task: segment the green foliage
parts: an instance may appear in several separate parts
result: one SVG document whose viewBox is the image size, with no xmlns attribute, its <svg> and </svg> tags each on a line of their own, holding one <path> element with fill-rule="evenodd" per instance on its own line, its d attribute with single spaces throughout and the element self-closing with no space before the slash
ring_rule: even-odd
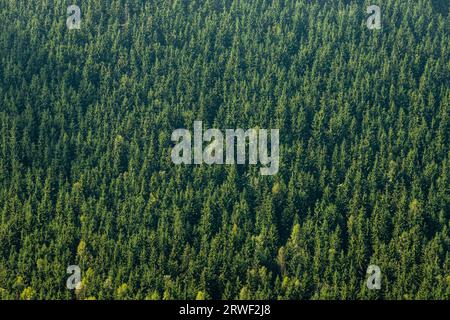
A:
<svg viewBox="0 0 450 320">
<path fill-rule="evenodd" d="M 367 1 L 243 0 L 192 0 L 186 1 L 94 0 L 81 2 L 82 18 L 81 30 L 66 30 L 66 1 L 0 1 L 0 299 L 444 299 L 450 299 L 449 120 L 450 76 L 448 18 L 439 1 L 382 0 L 382 30 L 368 30 L 365 25 Z M 209 128 L 280 128 L 280 171 L 275 177 L 261 177 L 256 166 L 174 166 L 170 160 L 171 132 L 178 128 L 191 128 L 194 120 L 200 120 Z M 366 284 L 368 265 L 377 264 L 382 270 L 382 290 L 368 291 Z M 77 263 L 82 271 L 81 287 L 73 291 L 66 290 L 66 267 Z"/>
</svg>

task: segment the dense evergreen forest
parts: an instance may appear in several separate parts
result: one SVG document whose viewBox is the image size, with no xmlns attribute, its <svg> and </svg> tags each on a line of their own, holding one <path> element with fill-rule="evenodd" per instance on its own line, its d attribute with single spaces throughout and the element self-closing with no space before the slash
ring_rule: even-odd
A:
<svg viewBox="0 0 450 320">
<path fill-rule="evenodd" d="M 106 0 L 0 0 L 0 299 L 450 299 L 449 117 L 450 87 L 449 17 L 447 0 Z M 173 165 L 171 133 L 178 128 L 191 128 L 197 119 L 207 128 L 280 128 L 280 167 L 277 175 L 261 176 L 257 165 Z M 366 27 L 368 5 L 380 5 L 382 28 L 374 31 Z M 366 270 L 370 264 L 381 267 L 381 290 L 368 290 Z M 81 7 L 81 30 L 67 29 L 67 6 L 74 4 Z M 75 290 L 66 289 L 68 265 L 80 265 L 82 284 Z"/>
</svg>

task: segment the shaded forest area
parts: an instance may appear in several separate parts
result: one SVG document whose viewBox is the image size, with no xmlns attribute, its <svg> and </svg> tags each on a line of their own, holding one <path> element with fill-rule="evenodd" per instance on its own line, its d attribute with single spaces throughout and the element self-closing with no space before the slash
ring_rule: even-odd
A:
<svg viewBox="0 0 450 320">
<path fill-rule="evenodd" d="M 366 1 L 332 0 L 101 0 L 79 1 L 41 0 L 29 1 L 1 0 L 0 9 L 0 299 L 450 299 L 449 120 L 450 89 L 449 20 L 444 1 L 406 0 Z M 178 128 L 191 128 L 196 119 L 209 128 L 280 128 L 280 170 L 276 176 L 260 176 L 258 167 L 245 165 L 177 166 L 171 162 L 171 132 Z M 78 264 L 82 271 L 82 286 L 73 292 L 66 288 L 66 267 Z M 366 7 L 372 3 L 381 6 L 382 30 L 368 30 Z M 81 30 L 66 29 L 67 7 L 72 4 L 82 7 Z M 382 290 L 368 290 L 366 269 L 371 264 L 381 266 Z"/>
</svg>

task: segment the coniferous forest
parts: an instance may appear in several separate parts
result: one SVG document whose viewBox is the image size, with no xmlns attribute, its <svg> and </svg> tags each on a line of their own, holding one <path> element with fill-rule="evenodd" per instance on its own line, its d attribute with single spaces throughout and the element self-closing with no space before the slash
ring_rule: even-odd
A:
<svg viewBox="0 0 450 320">
<path fill-rule="evenodd" d="M 0 0 L 0 299 L 421 299 L 450 299 L 449 114 L 450 92 L 450 41 L 448 0 L 36 0 L 30 1 Z M 228 165 L 175 165 L 171 160 L 172 132 L 180 127 L 192 130 L 194 121 L 203 121 L 203 128 L 279 128 L 280 157 L 278 174 L 261 176 L 259 165 L 244 164 Z M 381 29 L 368 29 L 366 8 L 373 4 L 381 7 Z M 66 25 L 69 5 L 81 7 L 81 28 L 70 30 Z M 380 266 L 381 287 L 374 291 L 367 286 L 369 265 Z M 78 265 L 82 276 L 75 290 L 67 289 L 68 267 Z"/>
</svg>

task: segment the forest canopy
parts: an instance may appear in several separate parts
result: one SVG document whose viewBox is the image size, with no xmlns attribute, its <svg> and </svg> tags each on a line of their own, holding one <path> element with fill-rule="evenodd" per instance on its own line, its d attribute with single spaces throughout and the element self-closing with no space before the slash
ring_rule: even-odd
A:
<svg viewBox="0 0 450 320">
<path fill-rule="evenodd" d="M 450 77 L 448 1 L 402 0 L 253 0 L 41 0 L 29 1 L 1 0 L 0 5 L 0 299 L 450 299 L 449 120 Z M 280 159 L 277 175 L 261 176 L 258 167 L 247 164 L 225 165 L 175 165 L 171 160 L 171 133 L 178 128 L 192 129 L 193 122 L 202 120 L 204 129 L 251 128 L 279 129 Z M 380 290 L 369 290 L 366 284 L 368 265 L 379 265 L 382 274 Z M 67 266 L 80 266 L 82 279 L 76 290 L 66 289 Z M 68 5 L 81 7 L 81 29 L 67 29 Z M 381 7 L 381 29 L 367 29 L 368 5 Z"/>
</svg>

